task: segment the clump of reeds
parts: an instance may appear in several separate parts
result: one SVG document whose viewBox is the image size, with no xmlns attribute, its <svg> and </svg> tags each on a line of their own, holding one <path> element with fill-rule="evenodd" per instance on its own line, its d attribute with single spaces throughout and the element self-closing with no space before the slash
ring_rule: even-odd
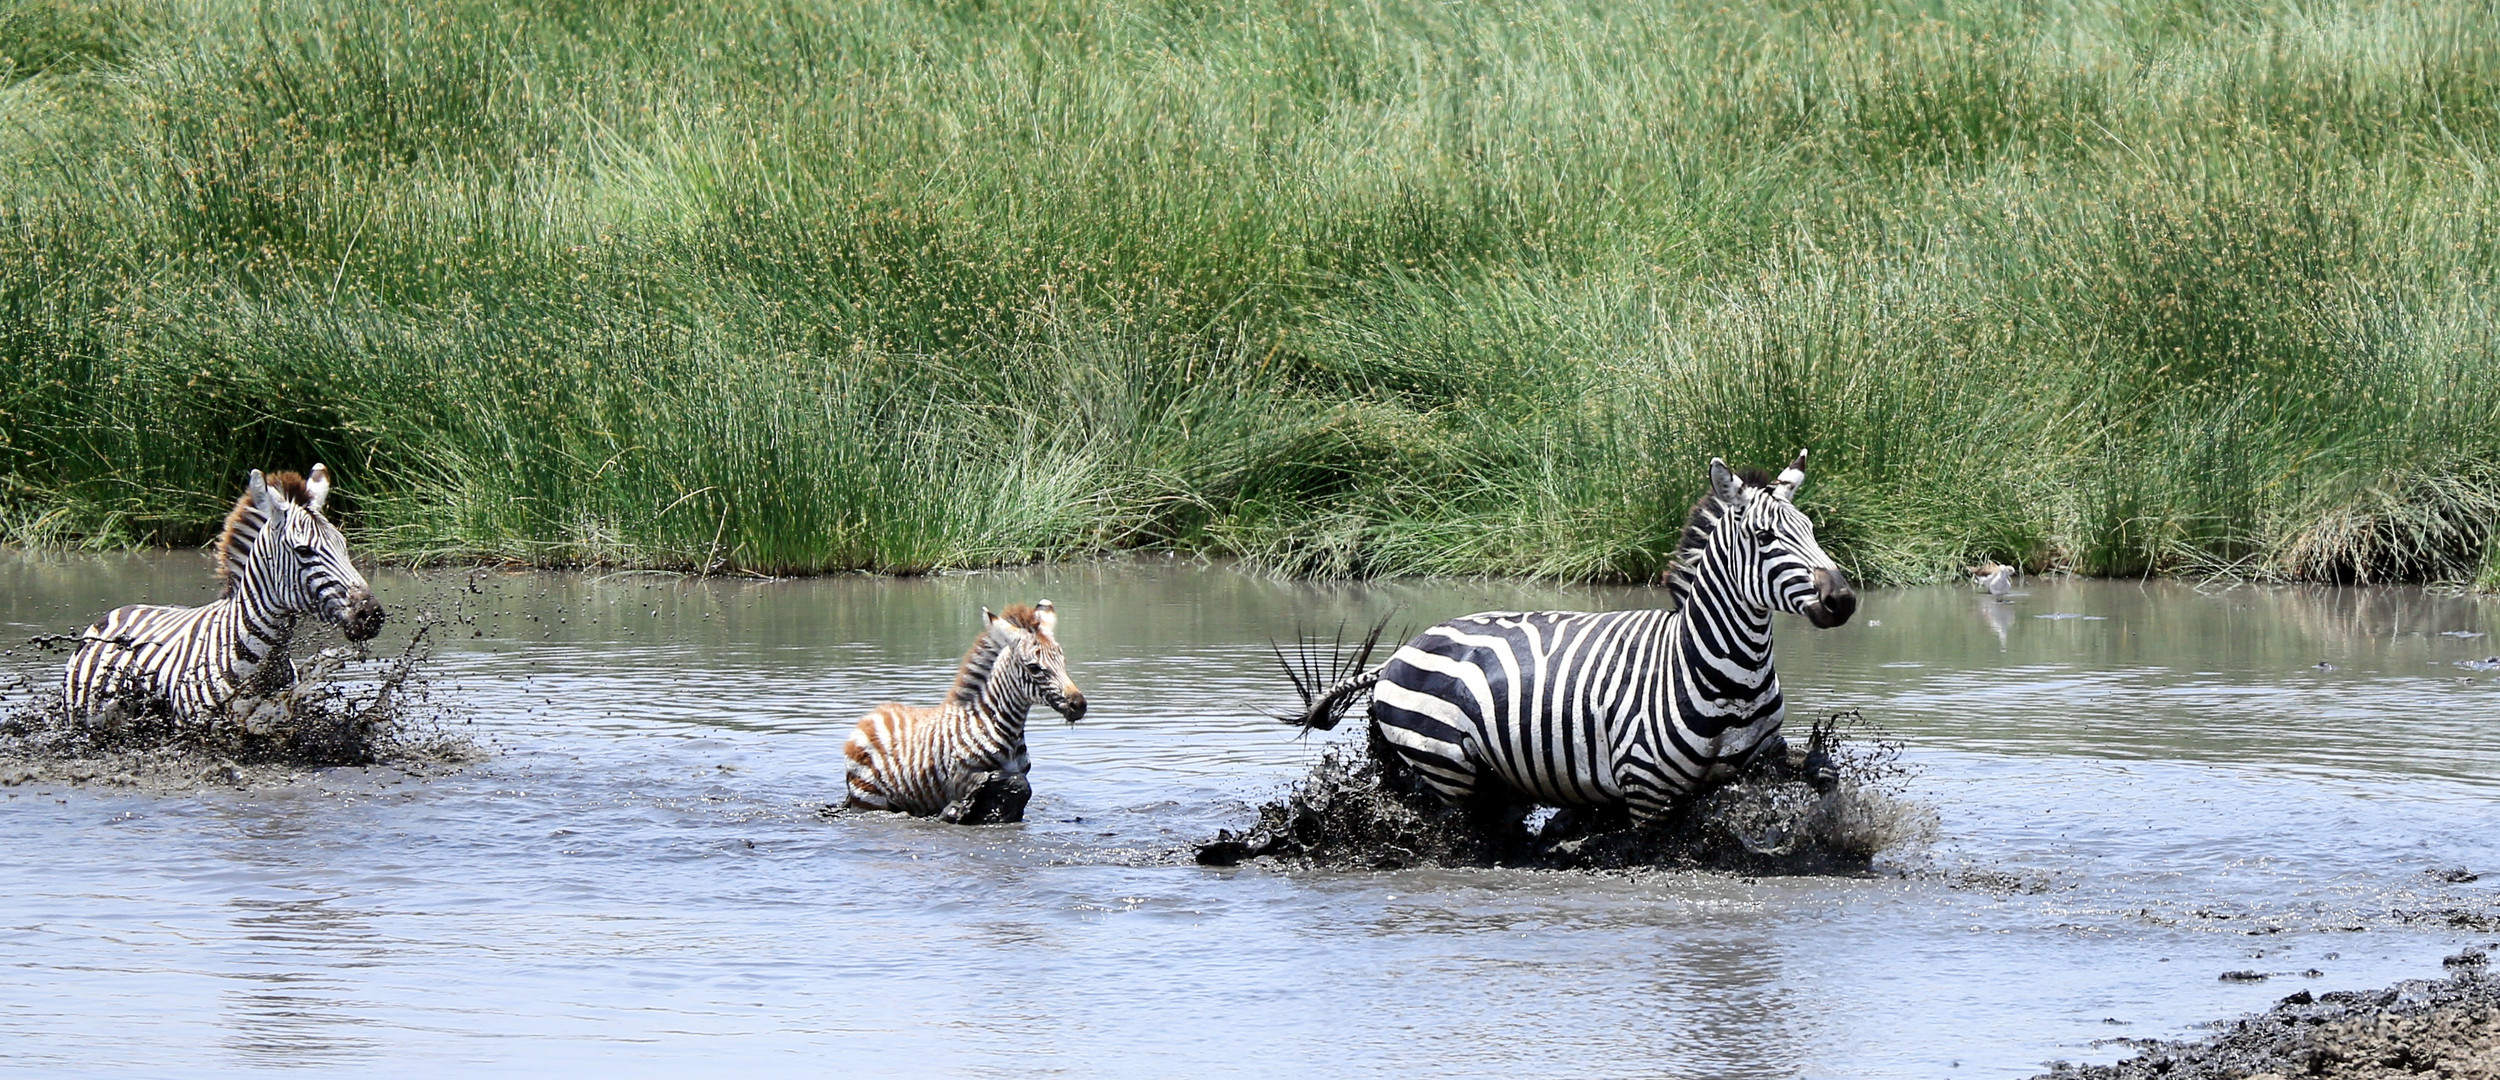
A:
<svg viewBox="0 0 2500 1080">
<path fill-rule="evenodd" d="M 353 462 L 357 542 L 392 556 L 767 570 L 929 570 L 1147 545 L 1239 555 L 1294 574 L 1501 573 L 1640 581 L 1660 571 L 1710 455 L 1763 464 L 1814 448 L 1808 506 L 1862 579 L 1932 579 L 1982 556 L 2091 572 L 2489 580 L 2500 469 L 2492 162 L 2500 137 L 2500 27 L 2479 4 L 1861 4 L 1817 10 L 1697 3 L 1070 5 L 537 5 L 485 0 L 411 8 L 368 0 L 24 2 L 0 24 L 0 540 L 49 544 L 190 543 L 212 527 L 242 470 L 275 462 Z"/>
</svg>

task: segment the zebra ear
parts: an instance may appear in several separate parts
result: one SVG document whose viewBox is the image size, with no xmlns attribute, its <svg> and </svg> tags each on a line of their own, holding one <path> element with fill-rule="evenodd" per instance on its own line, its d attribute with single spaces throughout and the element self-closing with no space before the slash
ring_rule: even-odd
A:
<svg viewBox="0 0 2500 1080">
<path fill-rule="evenodd" d="M 1808 451 L 1802 448 L 1790 465 L 1779 474 L 1773 495 L 1783 501 L 1791 501 L 1796 490 L 1800 487 L 1805 477 L 1804 467 Z"/>
<path fill-rule="evenodd" d="M 1055 635 L 1056 615 L 1054 606 L 1049 599 L 1041 599 L 1034 605 L 1035 621 L 1042 637 L 1048 638 Z"/>
<path fill-rule="evenodd" d="M 279 497 L 275 491 L 269 487 L 262 472 L 257 469 L 251 469 L 247 478 L 247 493 L 253 502 L 265 516 L 273 514 L 279 501 Z"/>
<path fill-rule="evenodd" d="M 323 464 L 315 463 L 306 479 L 306 488 L 309 496 L 308 507 L 317 512 L 321 510 L 331 489 L 331 478 Z"/>
<path fill-rule="evenodd" d="M 1723 460 L 1714 456 L 1710 462 L 1709 471 L 1712 494 L 1721 501 L 1732 503 L 1737 499 L 1742 487 L 1742 481 L 1731 471 Z"/>
</svg>

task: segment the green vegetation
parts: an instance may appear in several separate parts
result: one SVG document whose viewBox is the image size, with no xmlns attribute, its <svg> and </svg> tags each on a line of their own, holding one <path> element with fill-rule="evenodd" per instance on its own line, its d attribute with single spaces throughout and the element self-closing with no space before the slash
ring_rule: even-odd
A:
<svg viewBox="0 0 2500 1080">
<path fill-rule="evenodd" d="M 2083 571 L 2500 582 L 2499 10 L 2490 3 L 2071 2 L 1143 2 L 706 3 L 12 2 L 0 15 L 0 536 L 27 544 L 197 542 L 250 467 L 332 465 L 356 542 L 388 556 L 799 570 L 962 566 L 1139 546 L 1236 554 L 1295 574 L 1502 573 L 1641 579 L 1660 571 L 1710 455 L 1774 467 L 1799 445 L 1816 451 L 1804 499 L 1840 557 L 1871 580 L 1929 579 L 1983 555 Z"/>
</svg>

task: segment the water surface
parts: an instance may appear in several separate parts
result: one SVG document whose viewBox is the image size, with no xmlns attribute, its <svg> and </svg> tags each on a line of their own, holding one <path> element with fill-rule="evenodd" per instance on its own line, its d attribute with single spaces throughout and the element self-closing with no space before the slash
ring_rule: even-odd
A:
<svg viewBox="0 0 2500 1080">
<path fill-rule="evenodd" d="M 1777 649 L 1794 710 L 1860 709 L 1898 735 L 1941 836 L 1861 877 L 1748 878 L 1704 871 L 1611 876 L 1525 871 L 1303 872 L 1190 866 L 1186 846 L 1246 820 L 1336 737 L 1298 740 L 1265 715 L 1289 706 L 1267 642 L 1396 608 L 1410 624 L 1483 608 L 1648 606 L 1660 592 L 1473 582 L 1333 587 L 1280 583 L 1194 563 L 1148 560 L 929 578 L 766 581 L 496 572 L 373 575 L 398 615 L 378 647 L 393 652 L 420 607 L 446 614 L 433 690 L 495 756 L 448 777 L 333 769 L 278 788 L 158 794 L 36 784 L 0 791 L 0 931 L 11 986 L 0 998 L 0 1068 L 48 1075 L 211 1074 L 295 1067 L 362 1075 L 695 1074 L 1860 1077 L 2029 1076 L 2050 1059 L 2107 1060 L 2130 1051 L 2113 1039 L 2174 1036 L 2300 990 L 2358 989 L 2438 973 L 2442 955 L 2500 938 L 2500 876 L 2451 884 L 2430 870 L 2500 871 L 2500 682 L 2461 663 L 2499 650 L 2500 606 L 2409 591 L 2034 582 L 2010 605 L 1958 589 L 1874 591 L 1852 625 L 1825 633 L 1781 616 Z M 1036 713 L 1029 822 L 974 830 L 886 816 L 819 818 L 841 791 L 841 737 L 870 704 L 936 699 L 986 606 L 1051 597 L 1092 710 L 1079 726 Z M 70 629 L 118 602 L 200 602 L 214 591 L 203 557 L 0 555 L 0 630 L 10 641 Z M 58 659 L 23 647 L 0 662 L 47 682 Z"/>
</svg>

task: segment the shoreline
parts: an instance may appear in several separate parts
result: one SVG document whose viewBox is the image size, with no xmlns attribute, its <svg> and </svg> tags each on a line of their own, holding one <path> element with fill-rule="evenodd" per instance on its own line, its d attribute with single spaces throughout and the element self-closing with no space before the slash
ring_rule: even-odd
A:
<svg viewBox="0 0 2500 1080">
<path fill-rule="evenodd" d="M 2145 1040 L 2134 1056 L 2106 1065 L 2078 1065 L 2060 1061 L 2033 1080 L 2281 1080 L 2288 1077 L 2311 1076 L 2356 1080 L 2422 1076 L 2457 1078 L 2500 1076 L 2500 978 L 2491 973 L 2486 949 L 2475 948 L 2447 957 L 2444 978 L 2405 980 L 2375 991 L 2295 992 L 2267 1010 L 2212 1025 L 2216 1032 L 2201 1039 Z"/>
<path fill-rule="evenodd" d="M 648 574 L 688 579 L 795 580 L 843 577 L 868 577 L 902 580 L 1001 573 L 1040 567 L 1155 562 L 1219 567 L 1283 582 L 1314 584 L 1512 581 L 1570 587 L 1657 588 L 1661 581 L 1617 577 L 1544 575 L 1528 571 L 1436 574 L 1331 575 L 1299 573 L 1239 555 L 1150 548 L 1117 548 L 1088 553 L 979 565 L 917 569 L 844 568 L 778 572 L 735 566 L 712 569 L 672 565 L 566 559 L 541 561 L 484 555 L 439 554 L 413 557 L 358 548 L 353 556 L 376 566 L 402 572 L 481 570 L 509 573 L 537 572 L 599 575 Z M 2390 589 L 2419 589 L 2433 594 L 2469 597 L 2500 596 L 2500 583 L 2486 585 L 2464 580 L 2400 580 L 2352 582 L 2175 572 L 2098 575 L 2056 569 L 2022 575 L 2017 581 L 2152 581 L 2201 585 Z M 26 556 L 168 556 L 191 552 L 213 558 L 214 543 L 195 546 L 128 546 L 32 545 L 0 541 L 0 552 Z M 1904 588 L 1965 583 L 1959 574 L 1913 580 L 1872 580 L 1860 582 L 1864 588 Z"/>
</svg>

